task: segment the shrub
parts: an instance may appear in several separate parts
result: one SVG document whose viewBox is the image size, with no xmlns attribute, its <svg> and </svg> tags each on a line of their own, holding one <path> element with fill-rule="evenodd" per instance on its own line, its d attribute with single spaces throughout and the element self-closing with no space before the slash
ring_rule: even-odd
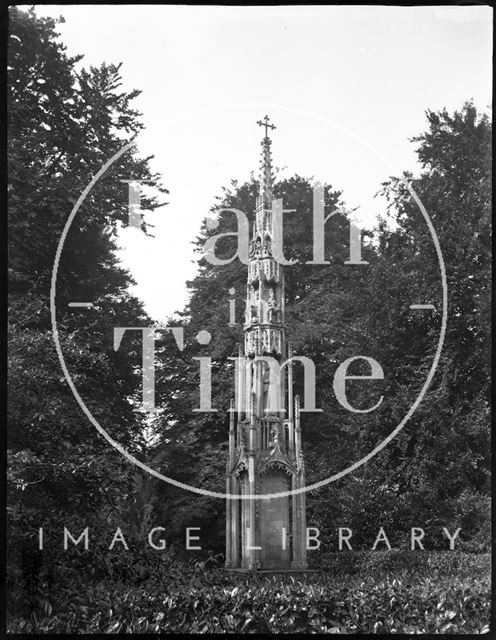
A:
<svg viewBox="0 0 496 640">
<path fill-rule="evenodd" d="M 144 584 L 131 586 L 109 579 L 85 586 L 84 590 L 69 581 L 50 594 L 29 617 L 12 617 L 7 624 L 9 633 L 226 633 L 273 633 L 277 632 L 318 633 L 444 633 L 448 632 L 471 633 L 488 631 L 490 595 L 489 578 L 489 556 L 475 556 L 467 554 L 417 554 L 422 560 L 414 560 L 413 556 L 392 552 L 375 557 L 370 554 L 348 559 L 359 571 L 349 575 L 323 572 L 299 578 L 292 576 L 231 575 L 218 568 L 206 569 L 202 562 L 181 563 L 173 562 L 151 576 Z M 425 570 L 418 572 L 419 562 Z M 366 574 L 367 561 L 370 573 Z"/>
</svg>

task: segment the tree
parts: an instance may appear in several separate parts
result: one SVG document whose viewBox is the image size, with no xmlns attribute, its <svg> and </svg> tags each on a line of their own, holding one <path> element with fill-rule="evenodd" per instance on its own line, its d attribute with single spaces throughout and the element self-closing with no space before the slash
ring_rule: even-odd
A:
<svg viewBox="0 0 496 640">
<path fill-rule="evenodd" d="M 437 373 L 430 389 L 407 429 L 387 451 L 388 463 L 382 461 L 391 482 L 395 478 L 402 495 L 404 513 L 435 523 L 451 520 L 454 526 L 464 526 L 464 536 L 479 537 L 481 544 L 488 544 L 488 500 L 484 503 L 483 496 L 488 494 L 490 461 L 489 392 L 490 297 L 491 125 L 486 114 L 479 114 L 473 104 L 467 102 L 459 112 L 427 112 L 428 131 L 412 140 L 418 144 L 417 153 L 423 170 L 419 177 L 406 176 L 428 211 L 440 242 L 446 268 L 448 292 L 448 313 L 446 338 Z M 433 244 L 419 211 L 402 181 L 393 179 L 383 187 L 392 204 L 390 215 L 396 224 L 394 232 L 380 227 L 380 262 L 384 274 L 394 265 L 405 275 L 398 281 L 410 300 L 440 302 L 439 270 Z M 389 334 L 380 338 L 385 345 L 402 341 L 402 335 L 413 336 L 418 353 L 411 364 L 426 372 L 435 347 L 439 330 L 440 308 L 439 303 L 433 317 L 404 315 Z M 382 277 L 380 289 L 386 297 L 393 293 L 392 279 Z M 385 326 L 385 318 L 376 309 L 376 314 L 381 326 Z M 474 522 L 473 508 L 478 509 L 478 522 Z M 428 355 L 422 362 L 422 350 Z"/>
<path fill-rule="evenodd" d="M 398 534 L 414 526 L 424 526 L 432 542 L 446 549 L 441 527 L 462 528 L 460 543 L 470 550 L 487 549 L 489 542 L 489 511 L 490 433 L 489 413 L 490 275 L 490 224 L 491 128 L 487 116 L 479 113 L 469 102 L 457 113 L 427 111 L 428 131 L 412 140 L 418 144 L 417 153 L 423 170 L 418 177 L 408 174 L 382 185 L 391 205 L 376 231 L 377 253 L 370 272 L 366 336 L 386 374 L 388 385 L 382 412 L 375 412 L 365 431 L 358 431 L 358 448 L 362 456 L 382 441 L 403 418 L 417 396 L 432 365 L 441 329 L 442 297 L 440 271 L 435 247 L 424 219 L 405 182 L 409 182 L 427 210 L 440 242 L 447 274 L 448 310 L 446 338 L 435 376 L 420 405 L 399 435 L 379 454 L 349 480 L 340 482 L 334 495 L 338 508 L 329 507 L 324 496 L 317 500 L 320 519 L 355 523 L 362 535 L 373 530 L 379 518 Z M 434 303 L 434 312 L 410 312 L 410 303 Z M 348 489 L 355 499 L 347 500 Z M 353 508 L 360 505 L 360 514 Z"/>
<path fill-rule="evenodd" d="M 60 532 L 60 523 L 106 519 L 126 510 L 135 470 L 100 437 L 82 414 L 64 380 L 51 333 L 49 305 L 50 281 L 56 248 L 66 220 L 79 195 L 105 161 L 136 136 L 143 126 L 132 102 L 139 92 L 121 90 L 120 66 L 103 64 L 100 68 L 80 69 L 81 56 L 68 57 L 55 31 L 55 21 L 12 7 L 10 11 L 8 72 L 9 136 L 8 150 L 9 248 L 9 401 L 8 430 L 9 460 L 9 516 L 13 543 L 12 559 L 23 546 L 34 548 L 38 526 Z M 140 301 L 128 293 L 132 278 L 120 265 L 115 252 L 117 231 L 128 220 L 127 187 L 120 179 L 148 180 L 164 193 L 158 176 L 151 172 L 148 159 L 129 151 L 114 165 L 87 198 L 67 236 L 60 263 L 56 297 L 58 329 L 67 364 L 83 398 L 112 435 L 138 455 L 144 455 L 143 424 L 133 409 L 133 399 L 139 391 L 141 345 L 135 336 L 128 339 L 131 355 L 128 359 L 113 349 L 113 327 L 150 324 Z M 95 308 L 85 315 L 75 313 L 66 305 L 72 300 L 92 301 Z M 142 199 L 142 208 L 152 211 L 161 205 L 155 196 Z"/>
</svg>

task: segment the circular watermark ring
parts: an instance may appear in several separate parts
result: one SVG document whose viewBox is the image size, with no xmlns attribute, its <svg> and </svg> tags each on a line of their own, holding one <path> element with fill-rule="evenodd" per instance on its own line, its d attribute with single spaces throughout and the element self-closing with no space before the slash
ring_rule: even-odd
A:
<svg viewBox="0 0 496 640">
<path fill-rule="evenodd" d="M 195 487 L 166 476 L 153 469 L 138 459 L 112 438 L 93 416 L 78 392 L 66 365 L 59 338 L 57 325 L 55 300 L 57 277 L 60 260 L 67 234 L 80 207 L 91 190 L 108 169 L 126 152 L 137 145 L 134 141 L 125 145 L 104 164 L 84 189 L 74 205 L 63 229 L 57 248 L 52 271 L 50 294 L 50 308 L 52 332 L 58 357 L 66 380 L 77 402 L 90 422 L 109 444 L 131 462 L 151 475 L 172 485 L 191 492 L 210 497 L 227 499 L 266 500 L 286 497 L 321 488 L 351 473 L 365 464 L 383 449 L 404 427 L 422 401 L 433 379 L 440 357 L 445 337 L 447 324 L 448 295 L 445 265 L 438 237 L 426 209 L 411 185 L 404 177 L 399 179 L 406 187 L 422 214 L 433 240 L 440 269 L 442 290 L 442 316 L 440 333 L 432 364 L 420 392 L 401 422 L 374 449 L 361 459 L 339 472 L 325 479 L 300 488 L 271 494 L 235 494 L 212 491 Z M 335 127 L 346 133 L 375 153 L 395 171 L 399 170 L 382 153 L 360 136 L 341 125 L 323 116 L 317 115 L 300 109 L 271 104 L 255 103 L 240 103 L 219 105 L 195 110 L 166 121 L 163 125 L 175 123 L 199 114 L 234 108 L 250 108 L 277 109 L 306 116 Z"/>
</svg>

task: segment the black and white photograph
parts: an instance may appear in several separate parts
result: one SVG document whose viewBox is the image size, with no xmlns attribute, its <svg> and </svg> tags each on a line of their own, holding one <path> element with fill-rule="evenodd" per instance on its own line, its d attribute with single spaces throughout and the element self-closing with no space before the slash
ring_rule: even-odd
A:
<svg viewBox="0 0 496 640">
<path fill-rule="evenodd" d="M 6 469 L 4 584 L 4 632 L 10 636 L 106 635 L 301 634 L 495 634 L 491 610 L 491 353 L 493 8 L 486 3 L 432 5 L 14 4 L 2 9 L 6 56 L 6 210 L 5 221 L 7 394 L 3 423 Z"/>
</svg>

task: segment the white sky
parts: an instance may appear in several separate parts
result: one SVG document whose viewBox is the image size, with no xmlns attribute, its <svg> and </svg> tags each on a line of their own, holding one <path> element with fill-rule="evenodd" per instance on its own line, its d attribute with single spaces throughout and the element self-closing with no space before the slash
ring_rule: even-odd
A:
<svg viewBox="0 0 496 640">
<path fill-rule="evenodd" d="M 138 282 L 135 292 L 155 319 L 161 319 L 184 306 L 186 298 L 185 280 L 195 275 L 191 243 L 221 188 L 235 178 L 244 181 L 259 164 L 259 146 L 262 130 L 254 123 L 267 113 L 279 128 L 272 134 L 274 165 L 287 167 L 283 175 L 297 174 L 327 181 L 342 191 L 348 206 L 359 206 L 362 219 L 370 222 L 381 209 L 381 203 L 371 199 L 384 179 L 405 169 L 416 170 L 414 147 L 407 139 L 425 130 L 425 109 L 458 109 L 471 97 L 479 109 L 488 110 L 491 98 L 492 10 L 488 7 L 412 7 L 323 6 L 233 7 L 209 6 L 103 5 L 37 6 L 37 14 L 66 17 L 58 29 L 69 54 L 84 53 L 83 66 L 122 62 L 123 88 L 143 90 L 135 102 L 147 127 L 139 142 L 141 154 L 154 154 L 153 169 L 160 172 L 170 193 L 169 204 L 150 217 L 156 238 L 147 238 L 132 228 L 122 232 L 122 260 Z"/>
</svg>

